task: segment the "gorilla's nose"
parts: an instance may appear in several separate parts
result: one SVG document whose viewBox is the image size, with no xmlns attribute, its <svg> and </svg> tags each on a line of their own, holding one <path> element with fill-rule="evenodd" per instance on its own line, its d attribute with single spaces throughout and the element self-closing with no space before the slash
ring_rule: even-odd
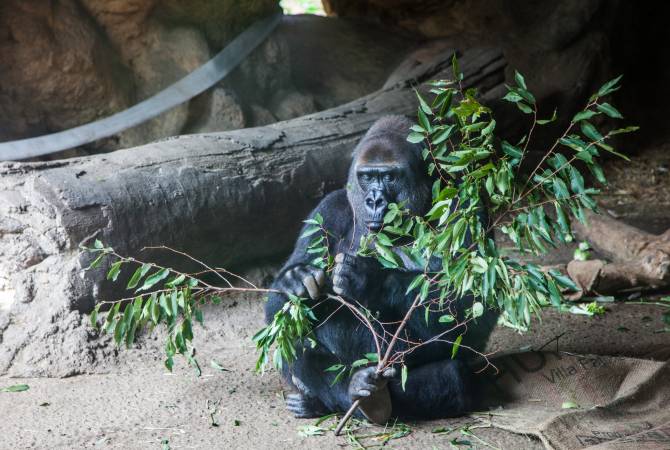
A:
<svg viewBox="0 0 670 450">
<path fill-rule="evenodd" d="M 379 215 L 383 213 L 388 204 L 381 191 L 376 190 L 372 190 L 367 194 L 365 201 L 366 207 L 368 211 L 371 215 L 375 216 Z"/>
</svg>

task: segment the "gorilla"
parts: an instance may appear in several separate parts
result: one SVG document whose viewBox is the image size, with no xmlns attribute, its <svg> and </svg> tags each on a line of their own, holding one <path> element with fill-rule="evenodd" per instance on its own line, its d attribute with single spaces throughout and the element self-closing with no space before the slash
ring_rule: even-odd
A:
<svg viewBox="0 0 670 450">
<path fill-rule="evenodd" d="M 433 183 L 421 154 L 422 146 L 405 141 L 412 123 L 402 116 L 387 116 L 374 123 L 355 148 L 346 188 L 329 193 L 309 216 L 320 213 L 329 236 L 329 253 L 336 256 L 332 274 L 310 264 L 314 256 L 306 253 L 311 237 L 299 238 L 294 250 L 272 285 L 272 289 L 310 299 L 316 319 L 311 336 L 318 344 L 297 343 L 298 359 L 282 368 L 282 375 L 294 392 L 286 397 L 287 408 L 297 417 L 309 418 L 347 410 L 355 400 L 361 400 L 358 415 L 376 423 L 384 423 L 391 417 L 425 419 L 458 416 L 473 408 L 476 391 L 473 373 L 462 356 L 452 359 L 452 343 L 465 329 L 465 325 L 445 335 L 443 340 L 429 343 L 405 355 L 404 362 L 408 369 L 406 385 L 402 389 L 399 371 L 392 367 L 377 375 L 375 367 L 363 367 L 334 384 L 337 373 L 324 370 L 336 364 L 350 365 L 365 354 L 376 351 L 372 334 L 349 310 L 336 301 L 323 298 L 324 294 L 333 293 L 358 302 L 370 311 L 392 334 L 414 300 L 416 292 L 406 293 L 408 286 L 423 269 L 405 261 L 405 268 L 385 269 L 375 258 L 356 255 L 358 244 L 363 235 L 381 230 L 389 203 L 403 204 L 414 215 L 426 214 L 431 205 L 431 187 Z M 421 308 L 410 319 L 403 333 L 412 342 L 424 341 L 454 326 L 438 322 L 440 313 L 431 313 L 425 318 Z M 483 347 L 496 321 L 497 313 L 489 309 L 474 325 L 470 323 L 461 343 L 479 350 Z M 285 294 L 274 293 L 269 295 L 265 310 L 266 322 L 270 322 L 286 301 Z M 458 311 L 457 320 L 463 320 L 465 309 L 472 306 L 472 297 L 451 303 Z M 398 340 L 395 349 L 401 351 L 407 348 L 405 341 Z M 441 268 L 441 260 L 430 262 L 432 270 Z"/>
</svg>

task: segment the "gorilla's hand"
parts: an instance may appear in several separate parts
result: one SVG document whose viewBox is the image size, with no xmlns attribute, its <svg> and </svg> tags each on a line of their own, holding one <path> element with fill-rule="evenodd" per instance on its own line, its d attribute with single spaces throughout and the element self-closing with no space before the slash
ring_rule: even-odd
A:
<svg viewBox="0 0 670 450">
<path fill-rule="evenodd" d="M 321 269 L 313 266 L 305 265 L 297 265 L 285 272 L 277 281 L 275 287 L 280 291 L 300 297 L 304 298 L 306 294 L 312 299 L 317 299 L 326 282 L 326 277 L 325 272 Z"/>
<path fill-rule="evenodd" d="M 395 376 L 396 372 L 395 368 L 387 368 L 381 373 L 377 373 L 376 367 L 368 367 L 359 370 L 353 374 L 349 384 L 348 392 L 352 401 L 360 400 L 359 407 L 368 420 L 378 424 L 384 424 L 390 417 L 392 408 L 390 394 L 387 385 L 389 379 Z"/>
<path fill-rule="evenodd" d="M 342 253 L 338 253 L 335 258 L 335 265 L 333 271 L 333 291 L 337 294 L 352 299 L 360 301 L 369 300 L 370 295 L 379 288 L 379 282 L 381 271 L 381 266 L 374 258 Z"/>
</svg>

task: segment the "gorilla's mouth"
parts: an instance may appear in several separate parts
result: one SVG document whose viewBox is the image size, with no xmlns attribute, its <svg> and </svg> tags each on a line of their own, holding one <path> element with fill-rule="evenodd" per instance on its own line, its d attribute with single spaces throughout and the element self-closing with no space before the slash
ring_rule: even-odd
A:
<svg viewBox="0 0 670 450">
<path fill-rule="evenodd" d="M 366 221 L 366 225 L 369 230 L 373 232 L 377 232 L 380 231 L 383 225 L 383 222 L 381 221 L 369 220 L 371 221 Z"/>
</svg>

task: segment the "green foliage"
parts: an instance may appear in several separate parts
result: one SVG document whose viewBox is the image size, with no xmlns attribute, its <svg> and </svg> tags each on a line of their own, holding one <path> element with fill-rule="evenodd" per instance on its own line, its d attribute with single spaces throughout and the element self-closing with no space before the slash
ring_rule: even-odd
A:
<svg viewBox="0 0 670 450">
<path fill-rule="evenodd" d="M 6 393 L 17 392 L 21 392 L 29 390 L 29 385 L 25 384 L 15 384 L 17 385 L 12 385 L 7 387 L 1 388 L 0 387 L 0 392 Z"/>
<path fill-rule="evenodd" d="M 253 339 L 260 353 L 256 366 L 256 371 L 262 371 L 270 362 L 270 348 L 275 347 L 272 357 L 272 362 L 277 369 L 281 369 L 284 361 L 291 362 L 297 358 L 296 346 L 304 340 L 311 331 L 311 320 L 316 320 L 310 308 L 298 297 L 288 294 L 288 300 L 280 311 L 276 313 L 272 322 L 254 335 Z M 310 345 L 316 345 L 316 341 L 310 340 Z"/>
<path fill-rule="evenodd" d="M 523 114 L 532 116 L 529 133 L 516 144 L 496 138 L 496 123 L 490 109 L 478 102 L 476 89 L 463 89 L 457 61 L 453 59 L 454 81 L 442 80 L 431 83 L 431 98 L 427 99 L 418 93 L 417 123 L 412 127 L 407 141 L 423 144 L 423 156 L 434 179 L 432 207 L 424 217 L 410 217 L 398 205 L 391 205 L 382 231 L 361 241 L 360 254 L 374 254 L 382 265 L 391 268 L 402 267 L 403 263 L 397 254 L 398 242 L 409 242 L 398 247 L 408 259 L 425 270 L 411 283 L 409 291 L 416 289 L 421 301 L 433 303 L 432 310 L 447 312 L 447 299 L 473 295 L 475 300 L 468 312 L 468 319 L 475 320 L 484 313 L 485 308 L 501 308 L 503 323 L 521 330 L 528 328 L 532 315 L 547 305 L 561 306 L 562 290 L 576 290 L 572 280 L 557 271 L 542 271 L 539 266 L 501 255 L 492 238 L 494 230 L 506 234 L 519 252 L 540 255 L 561 243 L 572 240 L 571 217 L 584 221 L 584 210 L 596 210 L 595 196 L 600 191 L 587 183 L 582 167 L 586 167 L 600 184 L 607 182 L 598 161 L 601 150 L 621 156 L 607 141 L 616 134 L 634 131 L 636 126 L 603 132 L 588 120 L 602 114 L 614 119 L 622 117 L 611 104 L 602 102 L 602 97 L 618 89 L 620 77 L 605 84 L 574 117 L 565 131 L 546 152 L 541 162 L 528 176 L 518 169 L 526 156 L 535 126 L 545 126 L 557 120 L 557 110 L 547 119 L 538 119 L 536 100 L 522 75 L 517 72 L 503 99 L 516 105 Z M 442 259 L 442 270 L 432 274 L 427 265 L 432 258 Z M 453 316 L 444 314 L 439 321 L 449 324 Z M 485 207 L 494 219 L 483 221 Z M 454 342 L 454 356 L 460 343 Z"/>
<path fill-rule="evenodd" d="M 573 259 L 579 261 L 585 261 L 591 258 L 591 251 L 590 253 L 591 248 L 589 242 L 581 242 L 575 250 L 573 255 Z"/>
<path fill-rule="evenodd" d="M 322 4 L 320 0 L 281 0 L 280 5 L 285 14 L 293 15 L 294 14 L 303 14 L 326 15 Z"/>
<path fill-rule="evenodd" d="M 429 172 L 436 179 L 432 187 L 432 206 L 424 216 L 414 217 L 401 205 L 390 204 L 381 231 L 362 237 L 358 253 L 373 256 L 387 269 L 403 268 L 405 259 L 424 269 L 410 284 L 406 293 L 415 293 L 428 321 L 432 312 L 437 314 L 446 331 L 467 321 L 477 321 L 488 308 L 500 308 L 502 323 L 522 331 L 528 328 L 532 315 L 548 304 L 564 309 L 561 291 L 578 289 L 569 277 L 557 271 L 542 271 L 539 266 L 501 254 L 491 236 L 494 231 L 505 233 L 521 254 L 543 254 L 550 248 L 572 240 L 571 217 L 584 221 L 584 210 L 595 210 L 598 190 L 589 184 L 584 168 L 601 184 L 607 182 L 598 162 L 602 150 L 625 158 L 609 144 L 610 137 L 636 130 L 635 126 L 604 131 L 591 121 L 595 117 L 621 118 L 619 111 L 601 99 L 619 88 L 620 77 L 603 85 L 583 109 L 573 117 L 564 133 L 554 143 L 531 173 L 519 171 L 537 127 L 555 123 L 558 113 L 539 120 L 537 103 L 523 76 L 516 71 L 513 85 L 508 86 L 504 100 L 513 103 L 531 122 L 528 134 L 514 144 L 496 137 L 496 123 L 490 109 L 478 102 L 476 89 L 463 89 L 463 77 L 455 57 L 452 61 L 454 80 L 432 81 L 429 100 L 418 93 L 417 120 L 406 140 L 422 145 Z M 203 272 L 191 274 L 121 256 L 98 240 L 87 250 L 93 257 L 90 269 L 98 268 L 106 258 L 110 259 L 106 280 L 127 279 L 128 298 L 98 303 L 91 315 L 92 325 L 113 336 L 117 345 L 131 346 L 140 330 L 164 325 L 167 330 L 165 367 L 172 369 L 175 355 L 182 355 L 200 372 L 192 344 L 194 322 L 203 322 L 202 307 L 205 303 L 219 304 L 224 294 L 235 291 L 271 293 L 252 284 L 240 289 L 202 262 Z M 271 363 L 277 368 L 296 359 L 300 347 L 317 345 L 311 337 L 314 315 L 303 299 L 287 294 L 287 301 L 271 322 L 252 337 L 260 354 L 255 368 L 261 372 Z M 309 238 L 307 253 L 313 256 L 311 264 L 330 272 L 334 259 L 329 253 L 329 234 L 319 213 L 307 221 L 302 238 Z M 335 374 L 333 384 L 359 367 L 401 363 L 401 380 L 403 389 L 409 375 L 401 354 L 380 361 L 381 355 L 371 352 L 350 365 L 336 364 L 325 370 Z M 470 295 L 474 298 L 463 319 L 455 317 L 449 302 Z M 206 283 L 199 275 L 212 272 L 220 276 L 228 286 L 221 287 Z M 349 303 L 362 321 L 375 320 L 369 311 Z M 595 303 L 579 308 L 588 315 L 601 314 L 605 310 Z M 452 359 L 458 354 L 464 335 L 459 335 L 452 344 Z M 429 262 L 441 259 L 442 267 L 436 271 L 429 270 Z M 107 312 L 102 324 L 97 320 L 104 307 Z M 226 370 L 213 360 L 210 365 L 217 370 Z M 484 220 L 486 210 L 494 219 Z"/>
<path fill-rule="evenodd" d="M 311 219 L 305 220 L 304 223 L 309 225 L 300 237 L 312 237 L 307 249 L 307 254 L 315 256 L 309 264 L 326 270 L 330 270 L 334 263 L 334 256 L 329 254 L 329 239 L 330 235 L 323 225 L 323 217 L 318 213 Z"/>
<path fill-rule="evenodd" d="M 145 328 L 152 328 L 159 325 L 166 325 L 168 332 L 165 347 L 166 358 L 165 367 L 172 371 L 174 355 L 183 355 L 196 370 L 200 371 L 191 342 L 193 338 L 193 322 L 203 322 L 201 306 L 213 297 L 197 278 L 183 274 L 168 268 L 146 263 L 141 264 L 130 258 L 125 258 L 115 253 L 113 249 L 105 246 L 97 239 L 92 248 L 83 248 L 95 256 L 88 269 L 98 268 L 105 257 L 112 259 L 107 275 L 107 280 L 116 281 L 125 268 L 136 266 L 125 289 L 132 291 L 132 296 L 111 302 L 101 302 L 96 305 L 90 316 L 91 326 L 112 335 L 116 344 L 130 347 L 134 342 L 138 332 Z M 98 319 L 101 309 L 110 306 L 103 324 L 99 324 Z"/>
</svg>

